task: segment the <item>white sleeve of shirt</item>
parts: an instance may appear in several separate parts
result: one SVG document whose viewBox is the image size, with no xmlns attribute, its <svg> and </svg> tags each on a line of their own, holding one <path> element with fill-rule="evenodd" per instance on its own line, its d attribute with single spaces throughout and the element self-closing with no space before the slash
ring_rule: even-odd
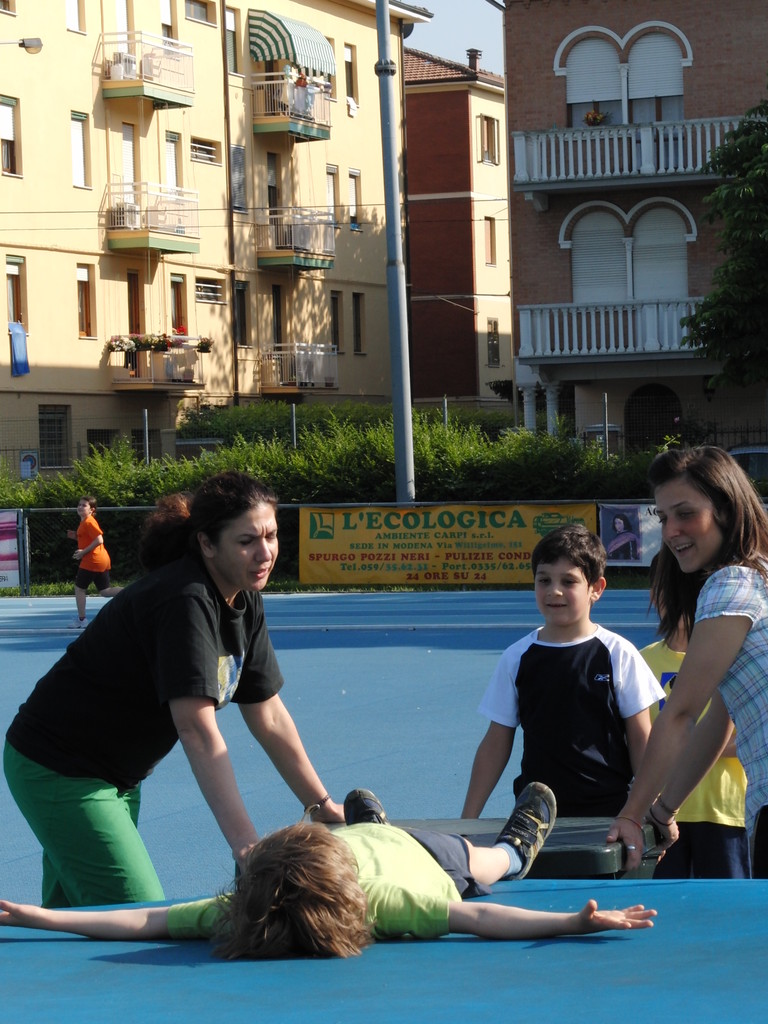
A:
<svg viewBox="0 0 768 1024">
<path fill-rule="evenodd" d="M 624 719 L 634 716 L 664 698 L 665 694 L 657 679 L 640 653 L 631 643 L 624 638 L 601 628 L 602 638 L 611 651 L 611 657 L 614 673 L 614 686 L 619 712 Z"/>
<path fill-rule="evenodd" d="M 515 728 L 520 725 L 518 699 L 518 695 L 515 683 L 522 655 L 537 638 L 538 628 L 506 649 L 501 656 L 478 708 L 479 713 L 493 722 L 511 728 Z"/>
</svg>

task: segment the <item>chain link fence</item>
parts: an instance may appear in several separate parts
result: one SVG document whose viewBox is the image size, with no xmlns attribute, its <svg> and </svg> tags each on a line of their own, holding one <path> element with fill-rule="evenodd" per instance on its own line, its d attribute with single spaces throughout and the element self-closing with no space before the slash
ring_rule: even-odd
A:
<svg viewBox="0 0 768 1024">
<path fill-rule="evenodd" d="M 72 558 L 76 543 L 66 537 L 67 530 L 75 530 L 80 521 L 74 508 L 31 508 L 22 511 L 28 553 L 29 587 L 73 582 L 77 566 Z M 153 506 L 135 506 L 131 507 L 99 507 L 96 513 L 112 563 L 111 579 L 114 584 L 125 584 L 138 578 L 143 572 L 138 556 L 138 543 L 146 516 L 152 510 Z M 280 554 L 273 578 L 284 580 L 298 580 L 298 545 L 299 523 L 298 506 L 280 505 L 279 510 L 280 542 Z"/>
</svg>

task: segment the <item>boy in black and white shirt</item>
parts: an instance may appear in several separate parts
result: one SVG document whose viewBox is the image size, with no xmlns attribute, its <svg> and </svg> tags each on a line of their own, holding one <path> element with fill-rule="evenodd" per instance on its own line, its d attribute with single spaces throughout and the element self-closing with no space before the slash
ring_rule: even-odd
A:
<svg viewBox="0 0 768 1024">
<path fill-rule="evenodd" d="M 643 756 L 651 726 L 649 708 L 662 697 L 658 683 L 634 645 L 591 621 L 591 608 L 605 590 L 605 551 L 598 537 L 579 525 L 569 525 L 548 533 L 534 548 L 532 562 L 537 606 L 544 619 L 544 625 L 508 648 L 503 654 L 478 709 L 491 723 L 476 752 L 462 817 L 477 818 L 508 763 L 517 726 L 523 728 L 524 744 L 521 771 L 513 786 L 518 795 L 529 781 L 540 780 L 554 791 L 561 816 L 613 817 L 624 804 L 633 775 Z"/>
</svg>

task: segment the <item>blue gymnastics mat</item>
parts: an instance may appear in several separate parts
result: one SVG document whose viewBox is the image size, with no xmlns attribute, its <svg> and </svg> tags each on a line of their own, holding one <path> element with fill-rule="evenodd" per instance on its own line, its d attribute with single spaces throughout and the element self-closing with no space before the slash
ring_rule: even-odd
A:
<svg viewBox="0 0 768 1024">
<path fill-rule="evenodd" d="M 604 1024 L 655 1017 L 699 1024 L 763 1024 L 768 997 L 765 967 L 765 922 L 768 882 L 535 882 L 501 883 L 494 899 L 535 909 L 576 910 L 592 895 L 605 907 L 643 902 L 660 910 L 654 929 L 508 944 L 455 935 L 431 942 L 403 941 L 377 944 L 355 959 L 257 962 L 224 962 L 214 959 L 206 943 L 108 943 L 18 929 L 0 930 L 0 979 L 3 983 L 3 1021 L 31 1024 L 172 1024 L 200 1020 L 222 1023 L 267 1020 L 276 1024 L 388 1024 L 392 1022 L 439 1021 L 443 1024 L 515 1020 Z"/>
<path fill-rule="evenodd" d="M 354 960 L 221 963 L 203 943 L 98 943 L 66 936 L 7 929 L 0 931 L 0 974 L 3 1020 L 33 1024 L 108 1022 L 245 1021 L 267 1015 L 271 1022 L 486 1021 L 520 1017 L 542 1021 L 604 1022 L 648 1013 L 685 1020 L 763 1022 L 768 998 L 764 967 L 767 882 L 714 882 L 542 881 L 498 884 L 494 899 L 541 909 L 576 910 L 592 895 L 605 907 L 643 902 L 661 911 L 654 930 L 537 942 L 497 943 L 456 936 L 426 943 L 404 941 L 376 945 Z M 459 816 L 475 748 L 487 726 L 475 709 L 502 649 L 540 623 L 532 594 L 515 592 L 265 595 L 268 622 L 286 682 L 283 693 L 317 769 L 337 800 L 357 785 L 376 790 L 393 817 L 426 820 Z M 170 901 L 192 898 L 224 890 L 231 880 L 231 857 L 195 784 L 183 753 L 176 749 L 144 784 L 141 829 Z M 35 682 L 71 641 L 72 599 L 0 599 L 0 647 L 4 669 L 0 686 L 0 725 L 2 733 Z M 231 707 L 219 718 L 243 796 L 261 833 L 298 820 L 301 809 Z M 40 850 L 1 781 L 0 788 L 0 893 L 10 899 L 39 903 Z M 655 638 L 647 591 L 607 592 L 596 608 L 595 620 L 642 646 Z M 487 817 L 506 818 L 513 803 L 512 783 L 520 765 L 518 748 L 486 809 Z M 100 605 L 91 598 L 89 614 Z"/>
</svg>

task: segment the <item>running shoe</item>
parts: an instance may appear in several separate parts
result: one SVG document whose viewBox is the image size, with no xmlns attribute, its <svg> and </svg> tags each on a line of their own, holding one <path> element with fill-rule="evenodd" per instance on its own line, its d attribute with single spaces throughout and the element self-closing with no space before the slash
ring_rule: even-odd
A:
<svg viewBox="0 0 768 1024">
<path fill-rule="evenodd" d="M 526 786 L 518 798 L 511 815 L 495 840 L 496 843 L 505 843 L 515 848 L 523 861 L 523 866 L 520 872 L 512 876 L 515 880 L 522 879 L 528 874 L 556 819 L 556 800 L 553 792 L 544 783 L 532 782 Z"/>
<path fill-rule="evenodd" d="M 346 796 L 344 803 L 345 824 L 350 825 L 360 823 L 369 823 L 388 824 L 388 818 L 380 801 L 369 789 L 355 789 Z"/>
</svg>

